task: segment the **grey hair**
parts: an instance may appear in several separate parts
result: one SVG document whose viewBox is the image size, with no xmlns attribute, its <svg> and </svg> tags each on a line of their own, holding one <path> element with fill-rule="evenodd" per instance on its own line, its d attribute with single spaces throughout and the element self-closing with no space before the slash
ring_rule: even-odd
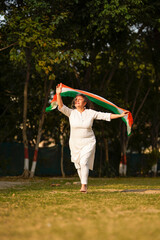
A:
<svg viewBox="0 0 160 240">
<path fill-rule="evenodd" d="M 85 108 L 88 109 L 93 109 L 93 105 L 91 101 L 83 94 L 77 94 L 75 98 L 73 100 L 71 105 L 72 109 L 75 109 L 75 100 L 77 96 L 79 96 L 83 97 L 83 98 L 86 103 Z"/>
</svg>

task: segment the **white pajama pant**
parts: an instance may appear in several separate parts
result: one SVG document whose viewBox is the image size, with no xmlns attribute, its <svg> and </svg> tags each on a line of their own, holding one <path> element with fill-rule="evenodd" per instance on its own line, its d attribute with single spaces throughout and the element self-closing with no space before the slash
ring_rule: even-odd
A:
<svg viewBox="0 0 160 240">
<path fill-rule="evenodd" d="M 89 169 L 93 169 L 94 158 L 95 152 L 95 147 L 96 143 L 95 139 L 91 140 L 89 144 L 87 139 L 86 145 L 81 148 L 80 152 L 77 153 L 78 159 L 75 161 L 73 161 L 76 169 L 77 169 L 78 174 L 81 181 L 81 184 L 86 184 L 88 183 Z M 84 140 L 82 141 L 85 141 L 85 137 Z M 72 153 L 72 148 L 71 151 Z M 75 154 L 74 155 L 75 157 Z"/>
<path fill-rule="evenodd" d="M 89 168 L 88 163 L 86 163 L 82 161 L 79 162 L 81 163 L 75 163 L 75 166 L 77 170 L 77 172 L 79 176 L 81 183 L 82 184 L 87 184 L 88 182 Z"/>
</svg>

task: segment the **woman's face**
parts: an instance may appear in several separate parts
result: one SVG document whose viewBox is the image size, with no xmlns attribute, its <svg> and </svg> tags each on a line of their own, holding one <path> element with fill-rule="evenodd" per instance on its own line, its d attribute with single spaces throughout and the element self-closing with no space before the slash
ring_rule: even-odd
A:
<svg viewBox="0 0 160 240">
<path fill-rule="evenodd" d="M 86 103 L 84 99 L 82 96 L 77 96 L 75 99 L 75 107 L 78 108 L 84 108 L 86 104 Z"/>
</svg>

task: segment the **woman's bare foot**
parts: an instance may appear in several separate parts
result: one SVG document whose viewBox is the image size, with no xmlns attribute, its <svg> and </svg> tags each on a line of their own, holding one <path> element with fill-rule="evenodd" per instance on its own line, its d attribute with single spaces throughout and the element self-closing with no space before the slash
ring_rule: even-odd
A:
<svg viewBox="0 0 160 240">
<path fill-rule="evenodd" d="M 80 192 L 87 193 L 87 185 L 86 184 L 82 184 L 80 191 Z"/>
</svg>

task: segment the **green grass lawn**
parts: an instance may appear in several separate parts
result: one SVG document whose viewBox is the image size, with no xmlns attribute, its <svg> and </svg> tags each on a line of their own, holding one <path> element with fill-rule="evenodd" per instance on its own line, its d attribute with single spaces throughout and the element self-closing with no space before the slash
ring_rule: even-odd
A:
<svg viewBox="0 0 160 240">
<path fill-rule="evenodd" d="M 16 182 L 22 181 L 26 185 L 19 185 L 0 190 L 0 240 L 47 240 L 84 240 L 93 239 L 102 240 L 131 240 L 133 239 L 142 240 L 160 239 L 160 190 L 160 178 L 118 178 L 110 179 L 106 178 L 96 179 L 90 178 L 89 183 L 88 194 L 79 193 L 80 185 L 74 185 L 73 182 L 78 181 L 78 178 L 70 178 L 66 179 L 58 178 L 36 178 L 32 180 L 26 180 L 15 178 L 0 178 L 0 181 L 12 181 Z M 60 186 L 51 187 L 51 183 L 58 183 Z"/>
</svg>

